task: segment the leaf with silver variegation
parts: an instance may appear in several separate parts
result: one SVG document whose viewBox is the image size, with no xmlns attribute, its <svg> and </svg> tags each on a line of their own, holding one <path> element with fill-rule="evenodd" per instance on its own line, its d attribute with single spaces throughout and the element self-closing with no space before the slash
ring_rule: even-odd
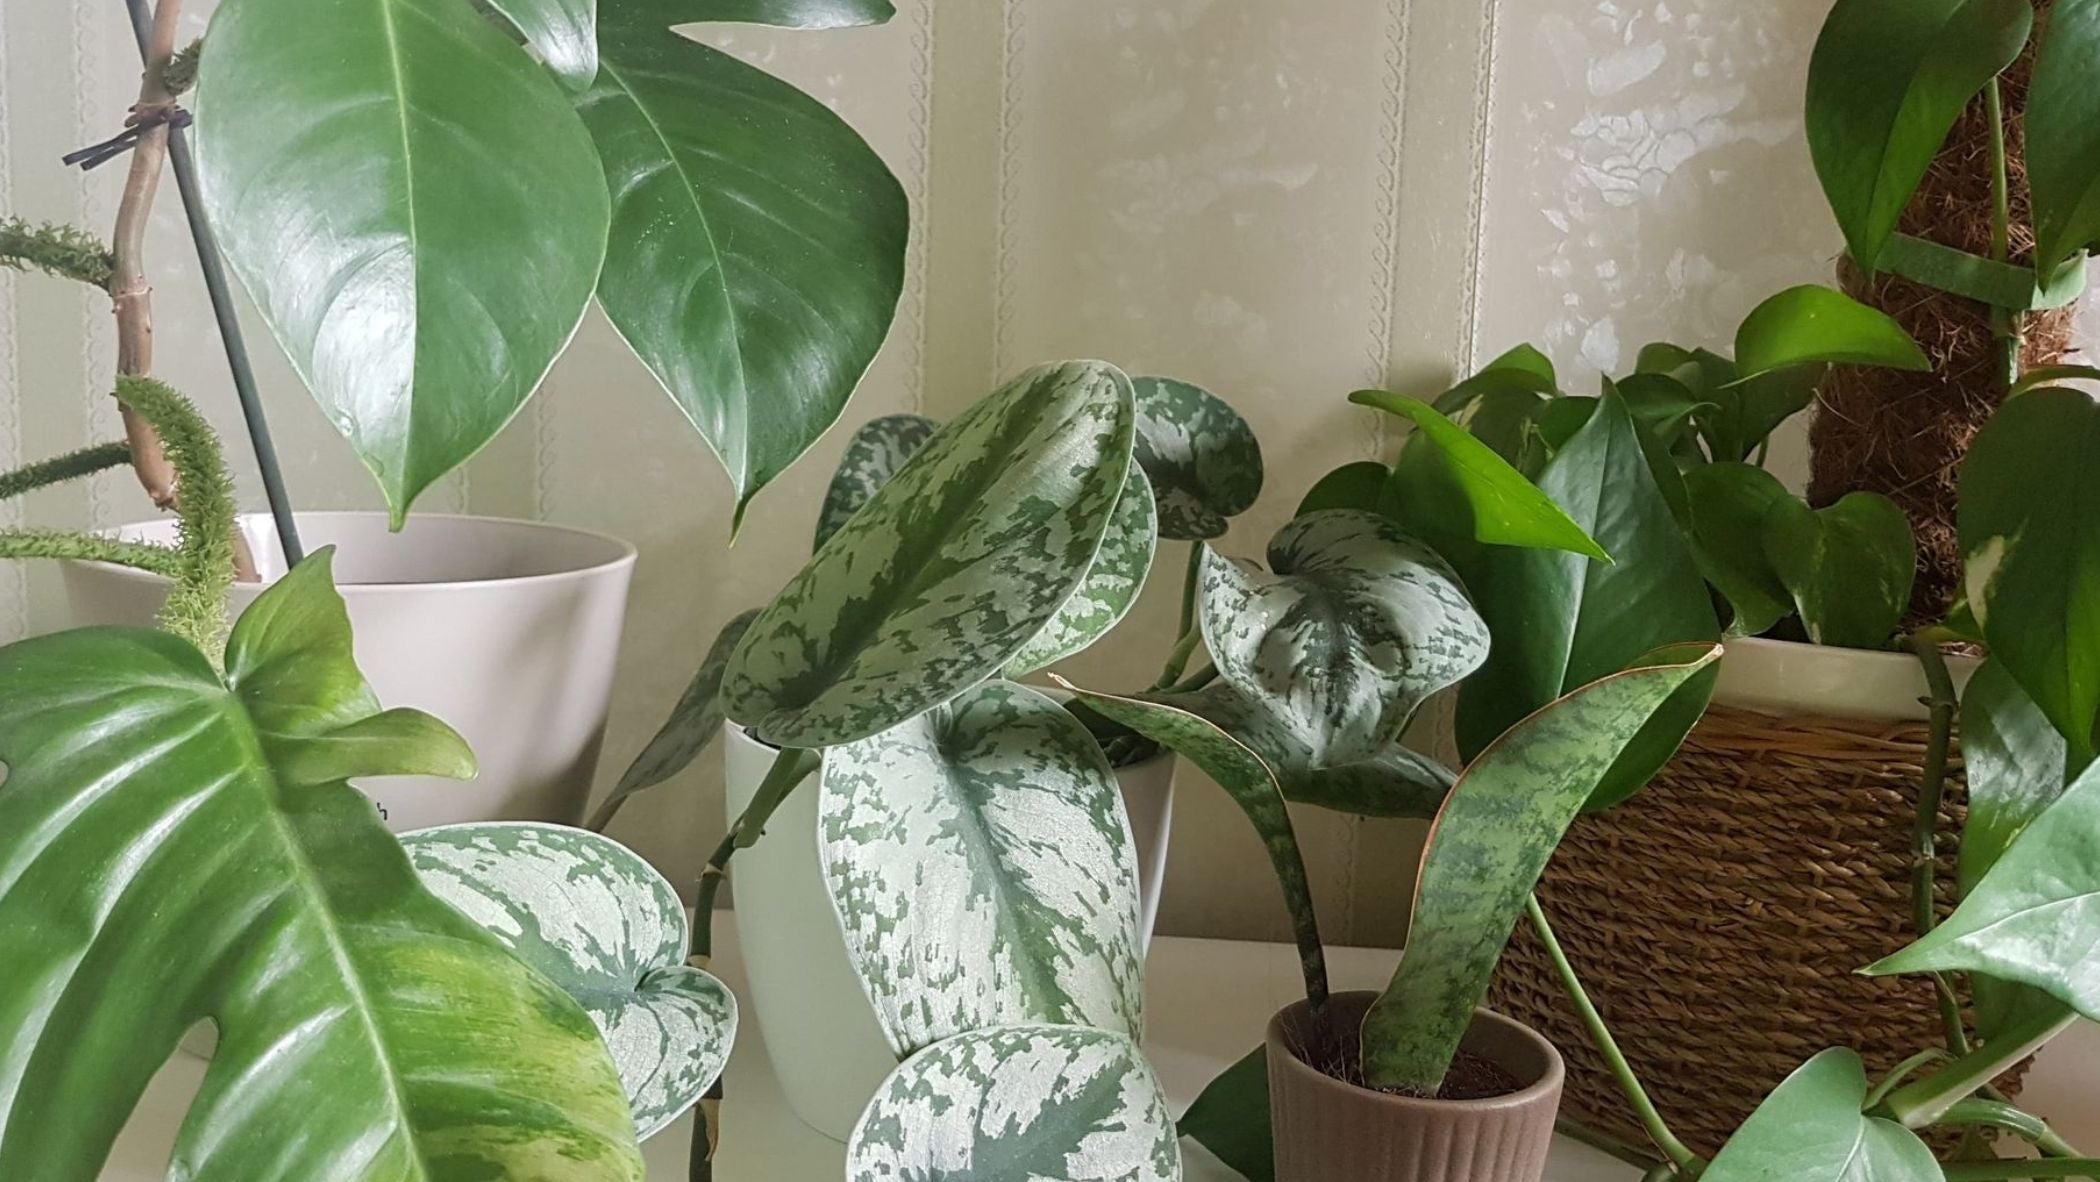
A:
<svg viewBox="0 0 2100 1182">
<path fill-rule="evenodd" d="M 1088 648 L 1121 621 L 1135 604 L 1151 568 L 1159 533 L 1153 488 L 1142 471 L 1133 464 L 1102 543 L 1082 583 L 1044 629 L 1028 642 L 1007 667 L 1007 676 L 1018 679 Z"/>
<path fill-rule="evenodd" d="M 901 1065 L 880 1088 L 853 1132 L 847 1151 L 847 1176 L 857 1182 L 1009 1182 L 1025 1179 L 1061 1182 L 1179 1182 L 1182 1164 L 1175 1127 L 1159 1082 L 1132 1039 L 1113 1032 L 1070 1026 L 1020 1026 L 969 1033 L 928 1048 Z"/>
<path fill-rule="evenodd" d="M 1134 844 L 1114 774 L 1087 729 L 1047 696 L 996 680 L 882 734 L 826 750 L 819 802 L 820 859 L 853 962 L 899 1057 L 966 1031 L 1029 1022 L 1080 1024 L 1141 1035 L 1142 979 Z"/>
<path fill-rule="evenodd" d="M 813 546 L 817 550 L 924 446 L 940 428 L 935 420 L 915 414 L 894 414 L 871 420 L 853 433 L 834 471 L 821 506 Z"/>
<path fill-rule="evenodd" d="M 598 1025 L 627 1094 L 639 1137 L 647 1139 L 697 1102 L 725 1068 L 739 1015 L 734 997 L 720 979 L 684 963 L 690 935 L 683 905 L 674 888 L 643 859 L 619 843 L 587 830 L 549 824 L 495 822 L 444 826 L 405 834 L 401 842 L 425 887 L 491 933 L 516 955 L 570 993 Z"/>
<path fill-rule="evenodd" d="M 1477 669 L 1488 653 L 1488 631 L 1452 569 L 1434 551 L 1375 513 L 1330 509 L 1293 519 L 1269 543 L 1269 572 L 1207 552 L 1203 562 L 1201 615 L 1204 639 L 1222 677 L 1288 718 L 1307 741 L 1313 765 L 1331 765 L 1372 758 L 1390 747 L 1422 701 Z"/>
<path fill-rule="evenodd" d="M 1137 413 L 1136 458 L 1158 495 L 1160 536 L 1175 540 L 1204 540 L 1225 533 L 1229 519 L 1251 507 L 1261 491 L 1264 473 L 1260 445 L 1250 426 L 1229 404 L 1197 386 L 1169 378 L 1143 377 L 1133 379 Z"/>
</svg>

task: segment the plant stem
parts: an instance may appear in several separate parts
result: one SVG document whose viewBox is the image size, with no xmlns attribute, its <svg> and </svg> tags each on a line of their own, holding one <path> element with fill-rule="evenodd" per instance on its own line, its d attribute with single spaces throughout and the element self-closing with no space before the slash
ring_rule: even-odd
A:
<svg viewBox="0 0 2100 1182">
<path fill-rule="evenodd" d="M 1680 1174 L 1696 1174 L 1706 1163 L 1675 1136 L 1653 1103 L 1585 991 L 1557 939 L 1534 893 L 1526 898 L 1527 913 L 1542 945 L 1555 966 L 1565 991 L 1577 1009 L 1596 1049 L 1604 1056 L 1623 1094 L 1633 1107 L 1646 1133 Z"/>
<path fill-rule="evenodd" d="M 1180 638 L 1169 657 L 1163 672 L 1153 686 L 1155 690 L 1165 689 L 1174 684 L 1180 677 L 1195 649 L 1202 641 L 1200 629 L 1189 629 Z"/>
<path fill-rule="evenodd" d="M 119 441 L 79 450 L 53 459 L 30 464 L 0 475 L 0 500 L 8 499 L 47 486 L 78 478 L 128 463 L 130 459 L 129 444 Z"/>
<path fill-rule="evenodd" d="M 1973 1097 L 1954 1104 L 1936 1123 L 1936 1127 L 1993 1128 L 2010 1132 L 2033 1145 L 2045 1155 L 2060 1158 L 2076 1158 L 2081 1156 L 2070 1144 L 2054 1132 L 2042 1118 L 2005 1101 Z"/>
<path fill-rule="evenodd" d="M 64 559 L 108 562 L 143 570 L 173 579 L 182 576 L 183 557 L 175 548 L 98 536 L 43 530 L 0 531 L 0 559 Z"/>
<path fill-rule="evenodd" d="M 1952 1056 L 1943 1048 L 1928 1048 L 1903 1060 L 1870 1090 L 1861 1105 L 1863 1109 L 1870 1109 L 1879 1104 L 1886 1095 L 1916 1071 L 1932 1063 L 1949 1061 Z"/>
<path fill-rule="evenodd" d="M 2009 168 L 2003 99 L 1999 78 L 1993 77 L 1984 89 L 1989 133 L 1992 204 L 1992 258 L 2001 264 L 2010 260 L 2010 219 Z M 1991 311 L 1991 320 L 2001 351 L 2001 375 L 2004 389 L 2009 390 L 2018 379 L 2024 312 L 1994 307 Z"/>
<path fill-rule="evenodd" d="M 1204 542 L 1193 540 L 1188 543 L 1189 552 L 1186 564 L 1177 633 L 1186 634 L 1195 627 Z"/>
<path fill-rule="evenodd" d="M 2100 1159 L 2084 1158 L 2044 1158 L 2031 1160 L 2004 1160 L 1970 1163 L 1949 1163 L 1942 1166 L 1945 1182 L 1997 1182 L 2010 1179 L 2048 1179 L 2077 1178 L 2100 1179 Z"/>
<path fill-rule="evenodd" d="M 1963 1055 L 1936 1072 L 1891 1092 L 1876 1110 L 1914 1130 L 1930 1126 L 1961 1101 L 1982 1088 L 2013 1065 L 2030 1055 L 2078 1017 L 2069 1008 L 2051 1008 L 2021 1017 L 2009 1025 L 2000 1037 Z"/>
<path fill-rule="evenodd" d="M 1208 665 L 1193 674 L 1171 685 L 1164 687 L 1161 692 L 1172 694 L 1191 692 L 1204 687 L 1215 681 L 1219 674 L 1214 665 Z"/>
<path fill-rule="evenodd" d="M 1936 882 L 1938 816 L 1944 795 L 1946 768 L 1958 699 L 1946 664 L 1934 636 L 1921 632 L 1910 637 L 1910 646 L 1923 667 L 1929 690 L 1930 729 L 1923 767 L 1923 778 L 1914 816 L 1911 890 L 1914 928 L 1921 939 L 1937 926 L 1934 892 Z M 1947 1048 L 1956 1055 L 1966 1054 L 1970 1048 L 1957 997 L 1943 975 L 1933 974 Z"/>
</svg>

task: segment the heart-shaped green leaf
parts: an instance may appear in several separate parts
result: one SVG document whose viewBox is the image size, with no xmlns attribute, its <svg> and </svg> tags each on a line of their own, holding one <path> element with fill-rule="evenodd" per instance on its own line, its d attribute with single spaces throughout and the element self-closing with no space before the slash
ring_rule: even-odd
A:
<svg viewBox="0 0 2100 1182">
<path fill-rule="evenodd" d="M 377 479 L 398 525 L 421 490 L 476 453 L 521 408 L 577 328 L 604 261 L 609 202 L 589 139 L 556 82 L 470 5 L 454 0 L 229 0 L 214 15 L 195 93 L 198 162 L 206 208 L 225 255 L 308 388 Z"/>
<path fill-rule="evenodd" d="M 1391 479 L 1391 469 L 1380 461 L 1368 460 L 1342 465 L 1319 479 L 1302 498 L 1293 516 L 1301 516 L 1330 509 L 1352 509 L 1373 512 L 1380 510 Z"/>
<path fill-rule="evenodd" d="M 775 746 L 813 748 L 870 737 L 949 699 L 1003 667 L 1062 607 L 1089 571 L 1129 474 L 1133 426 L 1130 382 L 1118 369 L 1100 362 L 1073 362 L 1034 368 L 948 425 L 853 517 L 758 617 L 732 657 L 723 682 L 726 713 Z"/>
<path fill-rule="evenodd" d="M 1160 537 L 1178 540 L 1205 540 L 1223 535 L 1230 519 L 1252 506 L 1262 488 L 1264 472 L 1259 443 L 1250 426 L 1228 403 L 1195 386 L 1166 377 L 1133 378 L 1137 415 L 1136 460 L 1151 481 L 1157 498 Z"/>
<path fill-rule="evenodd" d="M 1195 713 L 1166 703 L 1100 694 L 1080 689 L 1058 678 L 1059 683 L 1100 714 L 1191 760 L 1224 789 L 1247 817 L 1264 844 L 1292 921 L 1309 996 L 1324 996 L 1327 988 L 1324 954 L 1303 857 L 1275 773 L 1253 750 L 1213 723 Z"/>
<path fill-rule="evenodd" d="M 1257 1047 L 1212 1080 L 1181 1117 L 1177 1127 L 1181 1136 L 1193 1139 L 1250 1182 L 1274 1182 L 1274 1148 L 1266 1044 Z"/>
<path fill-rule="evenodd" d="M 1549 399 L 1557 393 L 1557 380 L 1554 366 L 1549 358 L 1533 345 L 1522 342 L 1494 358 L 1474 374 L 1464 379 L 1434 401 L 1434 410 L 1456 420 L 1477 400 L 1492 394 L 1523 393 Z"/>
<path fill-rule="evenodd" d="M 401 842 L 424 887 L 494 935 L 512 953 L 562 987 L 584 1008 L 603 1035 L 626 1092 L 640 1139 L 651 1137 L 696 1103 L 721 1073 L 736 1035 L 736 999 L 718 978 L 684 964 L 690 936 L 685 911 L 676 890 L 647 862 L 621 844 L 586 830 L 540 823 L 468 823 L 404 834 Z"/>
<path fill-rule="evenodd" d="M 591 85 L 597 73 L 596 0 L 487 0 L 489 6 L 501 14 L 517 29 L 550 70 L 571 90 L 581 90 Z"/>
<path fill-rule="evenodd" d="M 2024 157 L 2033 204 L 2036 239 L 2035 261 L 2039 274 L 2050 275 L 2060 263 L 2100 245 L 2100 88 L 2093 85 L 2092 63 L 2100 58 L 2100 3 L 2095 0 L 2060 0 L 2052 5 L 2038 51 L 2026 101 Z"/>
<path fill-rule="evenodd" d="M 1743 461 L 1764 447 L 1773 431 L 1783 422 L 1812 405 L 1816 390 L 1828 372 L 1828 365 L 1811 362 L 1772 370 L 1717 388 L 1704 396 L 1711 405 L 1695 415 L 1700 435 L 1714 461 Z"/>
<path fill-rule="evenodd" d="M 1737 329 L 1734 360 L 1741 383 L 1794 366 L 1823 363 L 1868 365 L 1915 371 L 1928 371 L 1932 364 L 1913 339 L 1889 316 L 1833 289 L 1817 285 L 1801 285 L 1781 291 L 1758 304 Z"/>
<path fill-rule="evenodd" d="M 2100 405 L 2081 391 L 2050 388 L 2023 394 L 2005 404 L 1977 436 L 1962 467 L 1957 528 L 1965 560 L 1967 598 L 1992 651 L 2069 741 L 2073 766 L 2082 766 L 2100 745 L 2100 558 L 2100 481 Z"/>
<path fill-rule="evenodd" d="M 1653 653 L 1639 665 L 1580 688 L 1527 718 L 1503 735 L 1466 768 L 1433 822 L 1418 878 L 1409 939 L 1394 977 L 1363 1019 L 1363 1065 L 1371 1085 L 1435 1096 L 1527 899 L 1563 834 L 1649 722 L 1683 686 L 1720 658 L 1719 645 L 1688 645 Z"/>
<path fill-rule="evenodd" d="M 1871 273 L 1926 172 L 1957 119 L 1980 90 L 2020 55 L 2034 18 L 2030 0 L 1838 0 L 1826 18 L 1809 64 L 1806 106 L 1807 137 L 1818 176 L 1855 261 Z"/>
<path fill-rule="evenodd" d="M 682 772 L 711 743 L 724 724 L 719 691 L 728 659 L 759 611 L 753 609 L 737 615 L 725 624 L 710 646 L 701 665 L 664 723 L 628 768 L 592 818 L 588 828 L 602 832 L 627 799 Z"/>
<path fill-rule="evenodd" d="M 1369 759 L 1394 743 L 1422 700 L 1473 672 L 1488 654 L 1488 631 L 1453 572 L 1440 556 L 1377 514 L 1336 509 L 1297 518 L 1278 531 L 1268 548 L 1269 572 L 1206 552 L 1202 569 L 1201 614 L 1204 639 L 1222 677 L 1290 719 L 1311 744 L 1313 764 L 1326 765 Z"/>
<path fill-rule="evenodd" d="M 1153 486 L 1142 471 L 1133 463 L 1101 544 L 1080 585 L 1041 632 L 1031 639 L 1007 665 L 1007 676 L 1019 679 L 1088 648 L 1117 625 L 1135 604 L 1151 568 L 1159 534 Z"/>
<path fill-rule="evenodd" d="M 1418 524 L 1495 545 L 1569 551 L 1609 562 L 1611 556 L 1539 488 L 1486 445 L 1421 401 L 1379 391 L 1365 390 L 1350 395 L 1350 402 L 1379 409 L 1411 421 L 1416 427 L 1393 474 L 1393 511 L 1403 524 Z"/>
<path fill-rule="evenodd" d="M 1794 611 L 1793 598 L 1764 550 L 1762 526 L 1774 503 L 1795 499 L 1782 483 L 1763 468 L 1738 462 L 1717 462 L 1687 470 L 1683 477 L 1694 521 L 1692 540 L 1695 559 L 1706 580 L 1727 599 L 1733 610 L 1731 635 L 1758 636 Z"/>
<path fill-rule="evenodd" d="M 2088 768 L 2011 843 L 1946 920 L 1909 946 L 1863 970 L 1871 975 L 1937 971 L 1968 971 L 2034 986 L 2089 1018 L 2100 1019 L 2100 959 L 2090 954 L 2100 937 L 2100 763 Z"/>
<path fill-rule="evenodd" d="M 1787 589 L 1812 643 L 1875 650 L 1886 646 L 1908 603 L 1915 574 L 1915 546 L 1908 518 L 1891 500 L 1873 492 L 1852 492 L 1824 509 L 1814 510 L 1790 495 L 1771 500 L 1759 534 L 1766 559 Z"/>
<path fill-rule="evenodd" d="M 1913 1133 L 1895 1121 L 1863 1115 L 1861 1109 L 1869 1091 L 1863 1063 L 1853 1050 L 1833 1047 L 1814 1056 L 1790 1074 L 1734 1133 L 1702 1177 L 1712 1182 L 1937 1182 L 1943 1175 L 1930 1149 Z"/>
<path fill-rule="evenodd" d="M 1018 685 L 994 680 L 881 734 L 825 751 L 817 830 L 823 871 L 854 963 L 885 1032 L 900 1058 L 967 1031 L 1032 1022 L 1084 1025 L 1141 1035 L 1142 971 L 1135 848 L 1114 774 L 1087 729 L 1056 702 Z"/>
<path fill-rule="evenodd" d="M 852 435 L 829 483 L 819 514 L 813 549 L 818 549 L 925 445 L 940 428 L 935 420 L 915 414 L 895 414 L 871 420 Z"/>
<path fill-rule="evenodd" d="M 370 710 L 370 692 L 349 659 L 349 626 L 322 550 L 268 590 L 234 627 L 224 683 L 203 655 L 166 633 L 88 628 L 0 648 L 0 764 L 0 947 L 0 1176 L 49 1182 L 92 1182 L 144 1087 L 193 1024 L 214 1022 L 218 1047 L 172 1149 L 171 1178 L 417 1178 L 440 1182 L 529 1177 L 570 1182 L 639 1182 L 643 1171 L 621 1082 L 592 1022 L 570 997 L 424 888 L 368 801 L 343 782 L 291 784 L 271 752 L 307 748 Z M 426 773 L 458 767 L 462 743 L 434 743 L 434 728 L 408 748 L 356 743 L 343 767 L 361 774 Z"/>
<path fill-rule="evenodd" d="M 671 31 L 671 25 L 710 18 L 683 0 L 610 0 L 600 18 L 601 69 L 596 85 L 578 100 L 612 195 L 611 231 L 597 297 L 609 317 L 720 458 L 737 493 L 737 521 L 754 495 L 803 453 L 837 418 L 889 329 L 902 283 L 909 211 L 902 188 L 871 148 L 832 109 L 769 74 Z M 726 19 L 748 19 L 747 4 L 729 5 Z"/>
<path fill-rule="evenodd" d="M 847 1175 L 856 1182 L 1014 1182 L 1022 1178 L 1068 1182 L 1178 1182 L 1182 1175 L 1178 1142 L 1164 1094 L 1135 1042 L 1118 1033 L 1068 1026 L 1022 1026 L 969 1033 L 931 1047 L 901 1065 L 876 1094 L 852 1134 L 847 1153 Z"/>
<path fill-rule="evenodd" d="M 1682 481 L 1667 457 L 1651 455 L 1621 398 L 1607 392 L 1586 424 L 1540 473 L 1538 486 L 1621 561 L 1607 566 L 1571 553 L 1486 546 L 1464 554 L 1461 572 L 1495 641 L 1486 662 L 1462 688 L 1455 726 L 1459 748 L 1474 756 L 1525 716 L 1580 686 L 1624 668 L 1644 654 L 1666 644 L 1717 639 L 1720 631 L 1710 596 L 1661 481 Z M 1636 792 L 1663 765 L 1704 710 L 1712 678 L 1700 678 L 1687 688 L 1624 753 L 1622 765 L 1604 780 L 1593 807 L 1604 808 Z"/>
</svg>

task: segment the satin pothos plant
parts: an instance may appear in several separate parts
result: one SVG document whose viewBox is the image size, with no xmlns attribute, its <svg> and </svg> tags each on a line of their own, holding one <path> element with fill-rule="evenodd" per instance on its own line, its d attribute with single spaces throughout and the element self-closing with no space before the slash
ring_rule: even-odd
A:
<svg viewBox="0 0 2100 1182">
<path fill-rule="evenodd" d="M 811 30 L 882 23 L 894 12 L 888 0 L 223 0 L 203 41 L 193 97 L 204 204 L 228 260 L 308 388 L 378 482 L 398 524 L 420 492 L 481 449 L 525 405 L 572 337 L 593 298 L 721 461 L 736 494 L 736 514 L 834 422 L 887 332 L 901 288 L 908 216 L 903 190 L 872 149 L 825 104 L 735 56 L 674 33 L 673 25 L 729 22 Z"/>
</svg>

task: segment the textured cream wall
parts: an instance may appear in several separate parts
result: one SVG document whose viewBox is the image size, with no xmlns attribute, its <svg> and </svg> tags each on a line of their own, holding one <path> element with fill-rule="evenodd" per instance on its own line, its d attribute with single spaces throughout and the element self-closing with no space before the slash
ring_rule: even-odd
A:
<svg viewBox="0 0 2100 1182">
<path fill-rule="evenodd" d="M 1389 441 L 1382 423 L 1340 401 L 1350 388 L 1389 381 L 1416 393 L 1524 338 L 1543 344 L 1583 387 L 1661 334 L 1717 345 L 1759 294 L 1825 273 L 1837 239 L 1812 185 L 1797 115 L 1819 0 L 954 0 L 902 0 L 885 28 L 809 35 L 740 30 L 710 38 L 791 77 L 851 116 L 901 176 L 919 214 L 903 305 L 887 348 L 847 413 L 847 425 L 903 408 L 948 415 L 1030 361 L 1084 354 L 1202 382 L 1237 403 L 1263 436 L 1269 490 L 1227 544 L 1255 554 L 1310 480 L 1336 463 L 1377 454 Z M 757 502 L 742 541 L 727 548 L 728 489 L 703 446 L 595 316 L 531 408 L 471 469 L 426 497 L 423 509 L 542 517 L 624 533 L 643 547 L 606 760 L 612 773 L 644 742 L 722 619 L 770 594 L 804 558 L 816 498 L 843 430 Z M 135 58 L 119 0 L 8 1 L 0 9 L 0 210 L 108 226 L 119 177 L 61 170 L 59 154 L 115 131 L 136 84 Z M 106 307 L 45 282 L 0 271 L 0 466 L 113 435 Z M 1256 845 L 1217 793 L 1185 785 L 1163 922 L 1170 931 L 1278 936 L 1284 927 Z M 1331 933 L 1348 940 L 1390 940 L 1400 933 L 1419 827 L 1309 813 L 1301 819 Z M 153 239 L 162 369 L 234 436 L 239 422 L 173 200 L 163 200 Z M 265 340 L 255 342 L 293 492 L 304 507 L 376 507 L 376 494 Z M 615 830 L 683 881 L 722 826 L 719 774 L 713 761 L 631 806 Z M 1074 663 L 1081 677 L 1126 684 L 1154 673 L 1171 621 L 1178 547 L 1120 642 Z M 0 569 L 0 640 L 64 623 L 49 572 Z M 107 524 L 139 515 L 126 476 L 31 503 L 38 522 Z M 243 501 L 261 503 L 252 471 L 242 470 Z"/>
</svg>

